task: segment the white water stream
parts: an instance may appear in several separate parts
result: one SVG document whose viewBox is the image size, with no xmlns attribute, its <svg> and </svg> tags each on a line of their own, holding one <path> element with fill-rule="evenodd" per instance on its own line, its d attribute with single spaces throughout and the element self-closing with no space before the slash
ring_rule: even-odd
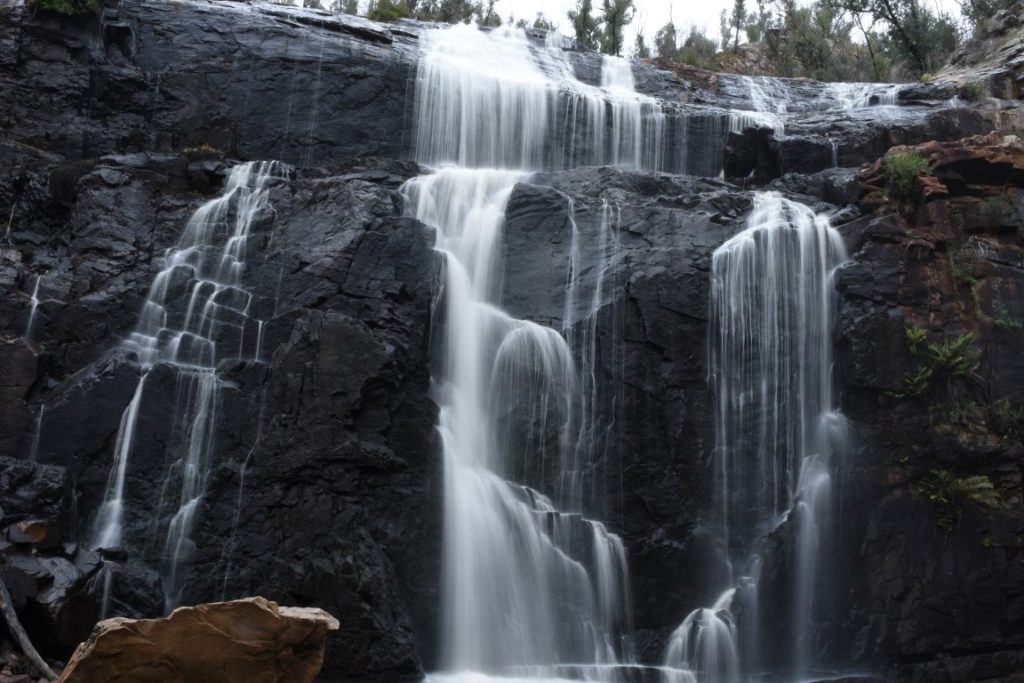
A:
<svg viewBox="0 0 1024 683">
<path fill-rule="evenodd" d="M 125 348 L 136 355 L 141 370 L 134 394 L 122 416 L 106 491 L 94 525 L 93 548 L 118 548 L 126 543 L 126 527 L 130 525 L 126 484 L 148 385 L 156 366 L 171 368 L 175 377 L 176 410 L 171 420 L 166 473 L 162 482 L 156 516 L 150 520 L 135 520 L 133 526 L 148 526 L 150 539 L 160 538 L 161 575 L 168 609 L 179 603 L 185 584 L 184 573 L 193 550 L 192 533 L 205 490 L 214 450 L 218 393 L 222 382 L 216 368 L 221 360 L 257 357 L 261 323 L 248 314 L 253 297 L 242 282 L 247 244 L 254 221 L 268 209 L 268 184 L 277 171 L 277 162 L 248 162 L 232 169 L 223 194 L 200 207 L 191 218 L 176 245 L 165 254 L 163 268 L 154 279 L 135 330 L 125 342 Z"/>
</svg>

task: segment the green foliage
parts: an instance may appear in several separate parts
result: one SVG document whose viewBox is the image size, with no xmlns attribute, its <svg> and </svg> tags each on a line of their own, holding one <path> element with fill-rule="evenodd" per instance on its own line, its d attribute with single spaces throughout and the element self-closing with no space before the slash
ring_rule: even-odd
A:
<svg viewBox="0 0 1024 683">
<path fill-rule="evenodd" d="M 983 83 L 976 81 L 971 81 L 963 84 L 959 89 L 958 94 L 959 98 L 972 102 L 976 102 L 981 100 L 985 97 L 986 91 Z"/>
<path fill-rule="evenodd" d="M 919 76 L 924 73 L 937 71 L 948 59 L 959 43 L 959 34 L 957 24 L 953 18 L 943 13 L 933 13 L 922 0 L 831 0 L 834 7 L 861 17 L 869 17 L 873 25 L 877 23 L 886 26 L 886 48 L 893 56 L 896 61 L 904 62 L 912 73 Z"/>
<path fill-rule="evenodd" d="M 611 55 L 620 55 L 623 47 L 625 26 L 632 21 L 635 11 L 633 0 L 603 0 L 603 33 L 601 37 L 601 48 L 604 53 Z"/>
<path fill-rule="evenodd" d="M 806 77 L 829 81 L 891 81 L 894 75 L 915 76 L 939 69 L 958 44 L 957 26 L 949 17 L 933 12 L 923 0 L 733 0 L 731 7 L 722 10 L 720 16 L 721 44 L 709 51 L 695 41 L 690 50 L 682 46 L 684 31 L 670 22 L 659 29 L 653 43 L 659 59 L 663 63 L 682 62 L 704 67 L 729 68 L 730 61 L 716 59 L 716 52 L 737 51 L 743 31 L 750 43 L 761 42 L 759 74 L 795 77 Z M 736 68 L 750 68 L 742 61 L 736 63 Z M 898 19 L 894 25 L 889 17 Z"/>
<path fill-rule="evenodd" d="M 639 59 L 649 59 L 651 55 L 650 50 L 646 43 L 643 33 L 638 32 L 635 39 L 635 57 Z"/>
<path fill-rule="evenodd" d="M 678 52 L 678 61 L 696 66 L 700 68 L 713 69 L 716 63 L 716 56 L 715 41 L 709 38 L 695 27 L 691 27 L 690 32 Z"/>
<path fill-rule="evenodd" d="M 395 21 L 405 18 L 409 18 L 410 14 L 406 6 L 399 0 L 370 0 L 370 2 L 366 16 L 369 19 L 382 22 Z"/>
<path fill-rule="evenodd" d="M 929 344 L 928 348 L 932 356 L 932 364 L 936 371 L 944 372 L 953 377 L 965 377 L 971 375 L 977 368 L 980 360 L 979 353 L 975 347 L 976 337 L 973 333 L 966 333 L 954 339 L 941 342 L 937 344 Z"/>
<path fill-rule="evenodd" d="M 893 392 L 887 392 L 892 396 L 898 398 L 904 398 L 921 394 L 927 388 L 934 373 L 934 369 L 926 365 L 920 365 L 916 369 L 905 374 L 902 380 L 902 385 L 900 390 Z"/>
<path fill-rule="evenodd" d="M 573 29 L 577 44 L 584 48 L 597 49 L 600 37 L 600 21 L 593 16 L 592 0 L 577 0 L 576 8 L 567 12 L 567 16 Z"/>
<path fill-rule="evenodd" d="M 947 404 L 946 417 L 948 424 L 953 425 L 967 424 L 968 425 L 982 422 L 984 419 L 984 413 L 980 404 L 974 401 L 960 398 L 955 398 Z"/>
<path fill-rule="evenodd" d="M 49 12 L 69 16 L 84 15 L 98 13 L 100 6 L 99 0 L 28 0 L 26 4 L 31 9 L 45 12 Z"/>
<path fill-rule="evenodd" d="M 905 336 L 909 350 L 912 354 L 916 355 L 919 345 L 925 341 L 927 337 L 927 330 L 920 328 L 907 326 L 905 329 Z"/>
<path fill-rule="evenodd" d="M 670 22 L 656 32 L 654 42 L 659 62 L 667 64 L 672 62 L 686 64 L 700 68 L 712 70 L 717 67 L 717 46 L 716 42 L 695 26 L 691 26 L 681 45 L 677 44 L 680 36 L 674 24 Z"/>
<path fill-rule="evenodd" d="M 729 22 L 730 32 L 733 36 L 733 51 L 738 50 L 740 32 L 746 24 L 748 19 L 746 9 L 745 0 L 734 0 L 732 12 L 729 17 Z M 726 39 L 723 34 L 723 41 Z"/>
<path fill-rule="evenodd" d="M 998 509 L 1002 507 L 1002 498 L 988 477 L 983 475 L 964 477 L 956 477 L 950 470 L 938 469 L 929 472 L 920 480 L 917 487 L 918 493 L 932 504 L 936 509 L 939 526 L 948 532 L 959 522 L 965 509 L 971 508 Z"/>
<path fill-rule="evenodd" d="M 970 287 L 974 287 L 978 281 L 971 264 L 967 263 L 961 263 L 950 258 L 951 267 L 951 271 L 956 282 L 964 286 Z"/>
<path fill-rule="evenodd" d="M 557 25 L 546 17 L 543 12 L 538 12 L 533 23 L 533 28 L 542 29 L 548 31 L 553 31 L 557 29 Z"/>
<path fill-rule="evenodd" d="M 478 14 L 480 25 L 494 27 L 502 25 L 501 18 L 495 10 L 495 4 L 496 0 L 487 0 L 486 4 L 480 4 Z"/>
<path fill-rule="evenodd" d="M 958 337 L 937 343 L 928 344 L 929 355 L 925 362 L 903 376 L 900 390 L 887 392 L 891 396 L 898 398 L 905 398 L 919 395 L 925 391 L 934 379 L 942 378 L 946 380 L 946 388 L 951 389 L 951 382 L 971 378 L 980 363 L 980 353 L 975 347 L 976 335 L 968 333 Z M 905 332 L 906 339 L 912 353 L 916 354 L 919 347 L 926 339 L 926 332 L 918 328 L 906 327 Z M 949 399 L 950 406 L 957 401 L 964 400 L 953 394 Z M 952 421 L 958 422 L 959 418 Z"/>
<path fill-rule="evenodd" d="M 996 314 L 993 320 L 994 324 L 998 327 L 1005 330 L 1020 330 L 1024 325 L 1018 320 L 1012 317 L 1009 312 L 1005 307 L 1000 307 L 996 310 Z"/>
<path fill-rule="evenodd" d="M 1015 438 L 1020 432 L 1020 428 L 1024 420 L 1024 405 L 1016 405 L 1008 399 L 1004 398 L 993 404 L 992 411 L 993 420 L 998 431 L 1002 436 L 1003 442 L 1009 442 Z"/>
<path fill-rule="evenodd" d="M 904 202 L 909 201 L 915 197 L 918 189 L 918 178 L 922 172 L 926 172 L 930 165 L 927 159 L 915 150 L 891 153 L 885 157 L 883 164 L 883 176 L 887 183 L 890 196 L 898 201 Z"/>
<path fill-rule="evenodd" d="M 665 63 L 673 61 L 680 61 L 677 57 L 677 32 L 674 23 L 670 21 L 659 29 L 655 34 L 654 45 L 659 61 Z"/>
<path fill-rule="evenodd" d="M 997 12 L 1004 9 L 1008 9 L 1015 5 L 1018 0 L 963 0 L 960 4 L 962 14 L 974 27 L 978 27 Z"/>
</svg>

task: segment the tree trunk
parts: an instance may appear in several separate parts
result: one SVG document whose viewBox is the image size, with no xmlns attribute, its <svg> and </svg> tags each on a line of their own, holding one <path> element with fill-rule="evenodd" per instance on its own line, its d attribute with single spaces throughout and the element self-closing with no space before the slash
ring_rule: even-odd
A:
<svg viewBox="0 0 1024 683">
<path fill-rule="evenodd" d="M 49 681 L 57 681 L 57 676 L 41 657 L 32 644 L 27 634 L 22 627 L 13 608 L 11 597 L 4 582 L 0 578 L 0 610 L 8 629 L 16 639 L 22 650 L 36 669 Z"/>
</svg>

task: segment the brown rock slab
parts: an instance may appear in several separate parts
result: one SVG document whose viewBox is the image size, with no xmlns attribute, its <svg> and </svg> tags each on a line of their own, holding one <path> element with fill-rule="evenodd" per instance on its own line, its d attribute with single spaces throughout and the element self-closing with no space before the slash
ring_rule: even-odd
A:
<svg viewBox="0 0 1024 683">
<path fill-rule="evenodd" d="M 141 620 L 114 618 L 99 623 L 87 641 L 78 647 L 61 676 L 60 683 L 300 683 L 312 681 L 321 668 L 327 633 L 338 629 L 339 622 L 321 609 L 281 607 L 261 596 L 225 602 L 178 608 L 166 618 Z"/>
</svg>

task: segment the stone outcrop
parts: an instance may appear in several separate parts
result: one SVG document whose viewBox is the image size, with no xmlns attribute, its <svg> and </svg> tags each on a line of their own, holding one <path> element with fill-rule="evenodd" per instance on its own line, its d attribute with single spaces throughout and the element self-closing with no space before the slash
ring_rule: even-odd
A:
<svg viewBox="0 0 1024 683">
<path fill-rule="evenodd" d="M 851 263 L 840 271 L 837 284 L 842 298 L 838 361 L 843 390 L 843 410 L 854 423 L 855 451 L 850 457 L 844 505 L 867 512 L 865 519 L 843 521 L 850 539 L 846 562 L 853 588 L 847 607 L 851 660 L 889 661 L 900 678 L 932 681 L 1011 680 L 1024 660 L 1024 577 L 1020 539 L 1024 516 L 1021 504 L 1024 363 L 1018 351 L 1024 319 L 1024 274 L 1021 249 L 1024 203 L 1024 146 L 1016 139 L 994 135 L 953 142 L 931 142 L 914 149 L 931 163 L 909 202 L 890 201 L 879 163 L 863 172 L 864 205 L 877 211 L 842 226 L 853 255 Z M 988 477 L 998 492 L 1000 504 L 995 508 L 957 493 L 953 482 L 976 476 Z M 970 335 L 960 354 L 969 371 L 959 373 L 948 368 L 950 344 L 963 339 Z M 946 501 L 935 495 L 935 482 L 943 482 Z M 916 344 L 910 342 L 913 331 L 922 336 Z"/>
<path fill-rule="evenodd" d="M 285 10 L 277 4 L 219 1 L 173 5 L 157 2 L 108 3 L 100 17 L 65 17 L 32 12 L 21 3 L 0 7 L 0 118 L 6 157 L 22 168 L 59 160 L 91 159 L 107 154 L 145 151 L 178 152 L 188 148 L 211 147 L 237 158 L 275 159 L 309 166 L 359 156 L 397 156 L 401 153 L 406 82 L 415 36 L 361 19 L 313 10 Z"/>
<path fill-rule="evenodd" d="M 225 683 L 311 683 L 323 664 L 325 640 L 339 627 L 338 621 L 322 610 L 314 608 L 279 607 L 276 603 L 258 597 L 177 609 L 166 618 L 143 620 L 115 618 L 100 622 L 90 636 L 74 653 L 59 679 L 63 683 L 188 683 L 213 679 Z"/>
</svg>

